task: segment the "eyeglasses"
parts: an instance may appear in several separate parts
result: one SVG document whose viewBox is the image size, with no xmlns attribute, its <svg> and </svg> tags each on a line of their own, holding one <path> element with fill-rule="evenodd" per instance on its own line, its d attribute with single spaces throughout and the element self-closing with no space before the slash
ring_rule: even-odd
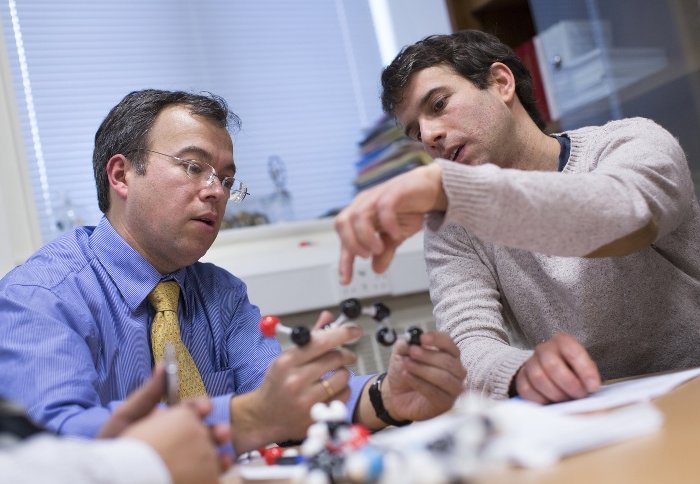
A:
<svg viewBox="0 0 700 484">
<path fill-rule="evenodd" d="M 242 202 L 249 193 L 245 183 L 232 177 L 219 177 L 214 167 L 207 163 L 192 159 L 184 159 L 171 155 L 148 149 L 137 149 L 136 151 L 144 151 L 165 156 L 183 166 L 188 177 L 193 180 L 200 183 L 204 187 L 211 187 L 215 180 L 219 180 L 222 188 L 229 195 L 228 199 L 236 203 Z"/>
</svg>

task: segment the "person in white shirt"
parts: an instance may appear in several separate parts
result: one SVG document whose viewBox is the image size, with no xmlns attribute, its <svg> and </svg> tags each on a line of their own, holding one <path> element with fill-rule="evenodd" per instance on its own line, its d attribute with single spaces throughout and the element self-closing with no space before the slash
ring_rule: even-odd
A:
<svg viewBox="0 0 700 484">
<path fill-rule="evenodd" d="M 0 472 L 3 482 L 22 483 L 50 482 L 55 483 L 85 483 L 96 482 L 114 484 L 217 483 L 221 472 L 231 466 L 232 457 L 217 453 L 217 447 L 230 440 L 228 425 L 206 426 L 202 420 L 211 410 L 211 404 L 207 398 L 193 399 L 165 409 L 156 408 L 163 394 L 164 374 L 162 366 L 157 366 L 152 378 L 116 409 L 101 431 L 98 440 L 56 436 L 41 429 L 28 419 L 22 410 L 6 401 L 0 401 Z"/>
</svg>

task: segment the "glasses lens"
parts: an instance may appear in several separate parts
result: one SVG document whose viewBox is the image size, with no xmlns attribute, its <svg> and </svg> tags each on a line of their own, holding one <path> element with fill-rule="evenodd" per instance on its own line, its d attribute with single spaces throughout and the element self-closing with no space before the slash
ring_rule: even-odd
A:
<svg viewBox="0 0 700 484">
<path fill-rule="evenodd" d="M 234 185 L 236 181 L 233 177 L 225 177 L 221 182 L 222 188 L 226 191 L 230 192 L 233 188 Z"/>
<path fill-rule="evenodd" d="M 185 166 L 187 175 L 192 179 L 208 187 L 212 184 L 217 177 L 215 169 L 207 163 L 194 160 L 181 160 Z M 219 180 L 223 190 L 229 193 L 229 199 L 234 202 L 238 203 L 245 199 L 246 195 L 248 194 L 246 185 L 232 177 L 226 177 Z"/>
<path fill-rule="evenodd" d="M 210 166 L 204 163 L 193 160 L 187 160 L 186 162 L 187 174 L 189 177 L 202 183 L 203 184 L 208 185 L 212 182 L 209 181 L 214 178 L 214 169 Z"/>
<path fill-rule="evenodd" d="M 234 180 L 230 195 L 230 200 L 236 203 L 243 201 L 248 193 L 246 184 L 238 180 Z"/>
</svg>

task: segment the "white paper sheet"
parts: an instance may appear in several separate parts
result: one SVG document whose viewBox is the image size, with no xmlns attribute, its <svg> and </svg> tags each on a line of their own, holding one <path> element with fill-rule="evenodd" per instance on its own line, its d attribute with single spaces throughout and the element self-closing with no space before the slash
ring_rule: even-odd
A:
<svg viewBox="0 0 700 484">
<path fill-rule="evenodd" d="M 700 375 L 700 368 L 696 368 L 667 374 L 644 377 L 603 385 L 598 391 L 583 399 L 547 405 L 543 407 L 549 411 L 561 414 L 573 414 L 590 412 L 603 409 L 607 409 L 638 402 L 648 401 L 663 394 L 667 393 L 679 385 L 695 377 Z"/>
<path fill-rule="evenodd" d="M 397 452 L 410 457 L 430 448 L 433 443 L 443 441 L 453 442 L 453 449 L 441 455 L 442 465 L 449 467 L 466 460 L 477 462 L 472 474 L 480 469 L 501 465 L 514 465 L 531 468 L 545 467 L 558 462 L 562 457 L 623 441 L 657 431 L 663 424 L 663 414 L 651 403 L 645 402 L 593 415 L 567 415 L 550 412 L 547 407 L 523 400 L 479 401 L 475 398 L 472 402 L 463 401 L 465 408 L 459 408 L 454 412 L 423 422 L 417 422 L 407 427 L 392 429 L 373 435 L 371 442 L 388 452 Z M 483 434 L 474 415 L 480 415 L 487 418 L 493 430 L 493 434 Z M 459 457 L 456 461 L 450 459 L 450 453 Z"/>
<path fill-rule="evenodd" d="M 564 456 L 608 445 L 651 433 L 659 429 L 663 423 L 663 414 L 650 403 L 641 403 L 595 415 L 571 415 L 555 414 L 545 411 L 545 407 L 522 401 L 509 401 L 495 408 L 494 414 L 501 430 L 500 435 L 487 444 L 487 453 L 492 458 L 497 456 L 506 461 L 520 466 L 532 468 L 544 467 L 555 463 Z"/>
</svg>

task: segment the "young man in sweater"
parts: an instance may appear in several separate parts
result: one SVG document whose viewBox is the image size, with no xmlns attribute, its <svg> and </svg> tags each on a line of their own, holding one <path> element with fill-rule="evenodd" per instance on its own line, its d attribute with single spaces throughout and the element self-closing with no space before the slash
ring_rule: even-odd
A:
<svg viewBox="0 0 700 484">
<path fill-rule="evenodd" d="M 382 74 L 384 110 L 395 115 L 409 137 L 420 141 L 436 161 L 362 193 L 337 217 L 336 228 L 342 240 L 340 275 L 342 282 L 350 281 L 354 256 L 372 257 L 375 271 L 385 271 L 398 245 L 425 225 L 425 251 L 437 327 L 451 335 L 459 347 L 471 389 L 499 399 L 516 394 L 541 404 L 583 397 L 599 387 L 601 380 L 700 365 L 700 212 L 686 158 L 675 137 L 653 122 L 637 117 L 553 135 L 546 134 L 532 94 L 530 74 L 510 48 L 491 35 L 473 30 L 431 37 L 405 48 Z"/>
</svg>

